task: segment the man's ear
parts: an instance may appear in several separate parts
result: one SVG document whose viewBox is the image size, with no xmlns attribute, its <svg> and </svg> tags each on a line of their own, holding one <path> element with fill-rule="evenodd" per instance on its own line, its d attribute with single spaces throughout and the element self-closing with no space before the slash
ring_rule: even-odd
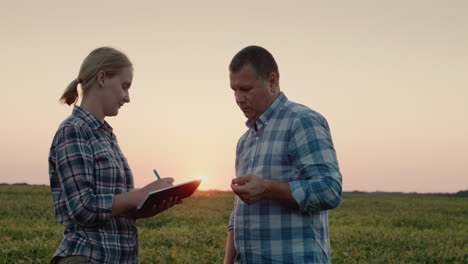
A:
<svg viewBox="0 0 468 264">
<path fill-rule="evenodd" d="M 99 71 L 96 76 L 96 80 L 99 86 L 99 87 L 103 87 L 105 82 L 105 79 L 106 75 L 104 71 Z"/>
<path fill-rule="evenodd" d="M 279 85 L 278 82 L 278 77 L 275 72 L 272 72 L 268 75 L 268 79 L 267 79 L 269 86 L 271 92 L 274 93 Z"/>
</svg>

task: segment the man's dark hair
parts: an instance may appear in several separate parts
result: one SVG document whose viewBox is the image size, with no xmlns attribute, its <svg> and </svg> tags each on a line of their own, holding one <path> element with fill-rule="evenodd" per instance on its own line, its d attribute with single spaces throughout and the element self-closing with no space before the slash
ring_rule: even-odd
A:
<svg viewBox="0 0 468 264">
<path fill-rule="evenodd" d="M 250 64 L 255 70 L 258 76 L 259 76 L 263 79 L 267 78 L 270 73 L 274 72 L 279 80 L 279 73 L 277 64 L 272 54 L 262 47 L 256 46 L 248 46 L 239 51 L 233 58 L 229 66 L 229 72 L 237 72 L 241 70 L 243 66 Z"/>
</svg>

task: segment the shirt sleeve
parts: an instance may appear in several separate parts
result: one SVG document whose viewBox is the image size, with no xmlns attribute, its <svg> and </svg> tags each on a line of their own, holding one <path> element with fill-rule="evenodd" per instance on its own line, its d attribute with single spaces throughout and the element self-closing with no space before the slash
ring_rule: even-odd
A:
<svg viewBox="0 0 468 264">
<path fill-rule="evenodd" d="M 229 231 L 233 229 L 234 229 L 234 212 L 236 208 L 237 204 L 238 200 L 237 202 L 238 197 L 236 196 L 235 196 L 233 209 L 230 216 L 229 220 L 228 229 Z"/>
<path fill-rule="evenodd" d="M 342 198 L 342 178 L 339 169 L 335 151 L 327 122 L 322 116 L 303 115 L 294 122 L 292 137 L 289 144 L 289 148 L 293 162 L 295 167 L 301 175 L 301 180 L 289 182 L 291 192 L 301 211 L 305 213 L 331 209 L 338 207 Z"/>
<path fill-rule="evenodd" d="M 62 194 L 65 198 L 68 213 L 77 224 L 83 226 L 94 226 L 104 224 L 111 216 L 112 206 L 114 199 L 114 194 L 102 194 L 96 193 L 95 185 L 95 181 L 93 173 L 94 169 L 93 153 L 90 144 L 78 127 L 71 125 L 62 128 L 59 132 L 59 142 L 56 153 L 56 170 L 62 189 Z"/>
</svg>

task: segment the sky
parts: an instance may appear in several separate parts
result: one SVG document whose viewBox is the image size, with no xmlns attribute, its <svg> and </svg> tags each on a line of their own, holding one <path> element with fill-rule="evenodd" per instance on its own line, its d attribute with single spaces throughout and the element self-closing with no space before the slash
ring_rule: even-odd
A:
<svg viewBox="0 0 468 264">
<path fill-rule="evenodd" d="M 76 78 L 83 59 L 94 49 L 101 46 L 110 46 L 125 52 L 134 63 L 134 78 L 130 93 L 131 102 L 120 109 L 119 116 L 107 118 L 133 171 L 136 187 L 141 187 L 155 179 L 152 169 L 157 169 L 161 177 L 173 177 L 178 184 L 203 175 L 205 179 L 200 189 L 229 190 L 234 173 L 235 149 L 238 138 L 246 131 L 245 118 L 236 104 L 229 83 L 228 64 L 236 52 L 248 45 L 261 45 L 271 52 L 279 65 L 281 89 L 290 100 L 306 105 L 322 114 L 329 123 L 342 174 L 344 191 L 454 192 L 468 189 L 468 1 L 405 0 L 382 1 L 368 0 L 343 1 L 15 1 L 0 0 L 0 9 L 2 100 L 0 107 L 0 183 L 49 184 L 47 157 L 52 139 L 59 125 L 71 112 L 72 108 L 57 102 L 67 85 Z"/>
</svg>

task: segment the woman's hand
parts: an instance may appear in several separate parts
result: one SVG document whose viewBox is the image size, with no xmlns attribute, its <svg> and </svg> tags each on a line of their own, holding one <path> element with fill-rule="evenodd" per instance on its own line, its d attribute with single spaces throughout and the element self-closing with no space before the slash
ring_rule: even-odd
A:
<svg viewBox="0 0 468 264">
<path fill-rule="evenodd" d="M 176 204 L 182 203 L 182 201 L 176 197 L 171 197 L 167 200 L 162 201 L 156 205 L 154 205 L 152 209 L 148 211 L 143 214 L 136 214 L 136 208 L 140 202 L 144 199 L 149 192 L 157 190 L 168 187 L 173 185 L 174 179 L 172 178 L 164 178 L 153 181 L 142 188 L 134 190 L 129 192 L 118 194 L 114 196 L 114 201 L 112 209 L 112 216 L 129 216 L 135 219 L 142 218 L 150 217 L 160 213 L 170 208 Z"/>
<path fill-rule="evenodd" d="M 177 204 L 181 204 L 184 202 L 176 196 L 177 197 L 171 197 L 167 200 L 164 200 L 157 204 L 154 204 L 152 208 L 148 210 L 143 213 L 136 213 L 132 215 L 132 218 L 136 220 L 142 218 L 147 218 L 152 217 L 172 207 Z"/>
<path fill-rule="evenodd" d="M 141 199 L 143 199 L 146 195 L 148 193 L 152 191 L 153 191 L 168 187 L 173 185 L 174 179 L 170 177 L 166 177 L 168 178 L 162 178 L 154 181 L 148 184 L 139 190 L 142 192 L 143 196 Z"/>
<path fill-rule="evenodd" d="M 149 209 L 143 213 L 137 214 L 132 214 L 132 218 L 137 219 L 142 218 L 146 218 L 154 216 L 172 207 L 177 204 L 181 204 L 182 200 L 177 197 L 170 197 L 168 200 L 164 200 L 159 202 L 158 204 L 154 204 L 150 211 Z M 141 196 L 138 203 L 145 198 L 148 193 L 154 191 L 164 188 L 169 187 L 173 185 L 174 179 L 169 177 L 167 178 L 162 178 L 152 182 L 148 184 L 144 187 L 139 190 Z"/>
</svg>

